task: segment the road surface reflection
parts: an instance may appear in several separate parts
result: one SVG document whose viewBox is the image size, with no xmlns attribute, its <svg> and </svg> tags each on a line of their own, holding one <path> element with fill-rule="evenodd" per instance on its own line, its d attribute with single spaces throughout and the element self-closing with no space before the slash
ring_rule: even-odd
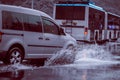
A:
<svg viewBox="0 0 120 80">
<path fill-rule="evenodd" d="M 38 67 L 39 61 L 33 64 L 29 63 L 25 64 L 7 65 L 3 65 L 1 62 L 0 71 L 0 80 L 120 80 L 120 56 L 113 55 L 109 55 L 108 56 L 109 52 L 106 52 L 103 48 L 97 47 L 92 46 L 92 48 L 90 47 L 83 49 L 77 50 L 76 56 L 73 57 L 75 57 L 73 63 L 69 63 L 68 60 L 70 60 L 71 57 L 68 57 L 68 54 L 66 51 L 64 55 L 64 58 L 62 57 L 63 53 L 61 53 L 61 55 L 57 55 L 53 58 L 49 60 L 48 59 L 47 65 L 41 66 L 39 65 Z M 65 60 L 67 59 L 63 59 L 66 58 L 67 58 L 68 65 L 67 63 L 63 64 L 60 63 L 62 62 L 56 64 L 56 62 L 59 62 L 59 60 Z M 67 56 L 65 56 L 66 55 L 67 53 Z"/>
<path fill-rule="evenodd" d="M 115 62 L 112 62 L 108 64 L 109 63 L 105 63 L 101 65 L 99 65 L 94 64 L 99 62 L 91 63 L 90 64 L 92 65 L 87 66 L 89 65 L 82 64 L 84 65 L 80 64 L 71 64 L 55 66 L 43 66 L 34 68 L 32 67 L 26 67 L 25 65 L 21 65 L 27 68 L 21 69 L 17 69 L 17 68 L 13 70 L 9 71 L 9 70 L 5 72 L 1 72 L 0 75 L 0 80 L 119 80 L 120 78 L 119 73 L 120 75 L 120 62 L 118 61 Z"/>
</svg>

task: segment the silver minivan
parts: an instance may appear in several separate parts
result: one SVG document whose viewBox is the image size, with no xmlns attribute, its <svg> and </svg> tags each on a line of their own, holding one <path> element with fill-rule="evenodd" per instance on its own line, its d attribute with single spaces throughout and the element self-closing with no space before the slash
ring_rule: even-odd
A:
<svg viewBox="0 0 120 80">
<path fill-rule="evenodd" d="M 0 5 L 0 43 L 0 60 L 4 62 L 4 63 L 11 64 L 20 63 L 24 60 L 22 59 L 32 59 L 43 58 L 47 58 L 49 57 L 62 48 L 63 48 L 64 45 L 67 45 L 66 48 L 70 46 L 69 45 L 75 46 L 76 42 L 76 40 L 69 35 L 64 32 L 64 31 L 51 17 L 44 13 L 40 11 L 27 8 L 20 7 L 16 6 L 4 5 Z"/>
</svg>

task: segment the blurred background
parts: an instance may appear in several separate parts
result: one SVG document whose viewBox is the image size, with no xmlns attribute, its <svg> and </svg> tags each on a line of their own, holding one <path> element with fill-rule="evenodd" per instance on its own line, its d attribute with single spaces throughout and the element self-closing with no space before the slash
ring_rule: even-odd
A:
<svg viewBox="0 0 120 80">
<path fill-rule="evenodd" d="M 0 3 L 3 4 L 15 5 L 20 6 L 31 8 L 32 8 L 43 11 L 44 12 L 50 15 L 51 17 L 53 13 L 53 5 L 59 1 L 81 1 L 79 0 L 0 0 Z M 92 2 L 98 6 L 99 6 L 105 9 L 106 11 L 114 13 L 120 15 L 120 9 L 119 11 L 120 7 L 120 0 L 91 0 L 91 2 Z"/>
</svg>

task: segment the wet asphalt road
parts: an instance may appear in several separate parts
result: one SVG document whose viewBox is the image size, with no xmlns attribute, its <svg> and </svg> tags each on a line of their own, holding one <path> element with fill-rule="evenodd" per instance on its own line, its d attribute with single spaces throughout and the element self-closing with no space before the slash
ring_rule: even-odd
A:
<svg viewBox="0 0 120 80">
<path fill-rule="evenodd" d="M 73 64 L 52 66 L 45 66 L 33 67 L 32 65 L 32 67 L 24 65 L 19 65 L 19 67 L 23 67 L 23 69 L 21 68 L 22 69 L 17 69 L 13 67 L 11 67 L 13 69 L 10 69 L 10 67 L 9 68 L 5 70 L 5 69 L 4 67 L 4 71 L 0 73 L 0 80 L 120 80 L 120 63 L 116 61 L 117 62 L 100 62 L 98 63 L 100 64 L 96 64 L 99 62 L 95 62 L 94 61 L 89 64 L 88 63 L 82 64 Z"/>
<path fill-rule="evenodd" d="M 43 65 L 43 61 L 42 63 L 41 60 L 26 61 L 22 64 L 14 65 L 4 65 L 1 61 L 0 64 L 0 80 L 120 80 L 120 56 L 116 55 L 112 55 L 112 59 L 114 56 L 114 59 L 108 60 L 92 58 L 87 57 L 84 55 L 82 55 L 86 57 L 84 58 L 80 58 L 82 56 L 80 54 L 79 60 L 76 60 L 75 62 L 67 64 L 48 65 L 47 66 Z M 97 50 L 91 49 L 87 49 L 87 52 L 83 50 L 81 52 L 88 55 L 88 52 L 90 52 L 95 53 L 99 53 L 95 51 Z M 102 53 L 105 52 L 101 50 L 100 49 L 100 53 L 102 51 Z M 80 51 L 79 53 L 81 54 Z"/>
</svg>

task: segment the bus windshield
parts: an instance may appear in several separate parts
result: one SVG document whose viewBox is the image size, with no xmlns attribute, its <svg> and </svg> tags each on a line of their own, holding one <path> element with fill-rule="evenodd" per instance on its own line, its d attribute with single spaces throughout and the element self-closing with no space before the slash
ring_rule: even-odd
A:
<svg viewBox="0 0 120 80">
<path fill-rule="evenodd" d="M 85 7 L 83 6 L 56 6 L 56 14 L 55 18 L 58 19 L 72 20 L 84 20 L 85 18 Z"/>
</svg>

